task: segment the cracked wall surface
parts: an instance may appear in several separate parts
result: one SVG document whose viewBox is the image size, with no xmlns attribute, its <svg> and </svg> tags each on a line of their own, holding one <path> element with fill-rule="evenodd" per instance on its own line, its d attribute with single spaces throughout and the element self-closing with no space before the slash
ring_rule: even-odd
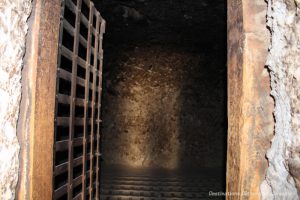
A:
<svg viewBox="0 0 300 200">
<path fill-rule="evenodd" d="M 269 165 L 266 176 L 266 180 L 262 183 L 261 188 L 262 199 L 274 199 L 278 200 L 289 199 L 299 199 L 300 185 L 300 100 L 300 23 L 299 12 L 300 0 L 268 0 L 268 26 L 271 32 L 272 36 L 269 54 L 267 62 L 270 71 L 272 91 L 271 93 L 275 101 L 275 109 L 274 114 L 276 123 L 275 126 L 275 135 L 272 141 L 272 145 L 267 154 Z"/>
<path fill-rule="evenodd" d="M 31 0 L 1 0 L 0 3 L 0 78 L 0 199 L 2 200 L 15 199 L 15 188 L 17 183 L 18 177 L 19 160 L 18 156 L 19 152 L 19 146 L 16 134 L 16 127 L 19 111 L 19 106 L 21 95 L 21 74 L 24 51 L 25 51 L 25 37 L 28 29 L 26 22 L 31 10 Z"/>
</svg>

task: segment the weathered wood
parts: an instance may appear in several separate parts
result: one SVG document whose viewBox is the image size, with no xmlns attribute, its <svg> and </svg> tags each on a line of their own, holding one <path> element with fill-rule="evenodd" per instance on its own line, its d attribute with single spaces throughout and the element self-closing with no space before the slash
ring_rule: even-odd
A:
<svg viewBox="0 0 300 200">
<path fill-rule="evenodd" d="M 98 100 L 97 104 L 96 109 L 98 109 L 96 118 L 97 126 L 97 130 L 96 135 L 97 139 L 96 150 L 96 168 L 97 166 L 96 173 L 96 198 L 100 200 L 100 168 L 100 155 L 101 157 L 100 147 L 101 131 L 100 131 L 102 120 L 100 119 L 101 113 L 101 102 L 102 86 L 102 82 L 103 62 L 103 51 L 102 47 L 103 41 L 103 35 L 105 32 L 105 26 L 106 22 L 103 18 L 101 21 L 99 38 L 96 39 L 99 40 L 99 48 L 97 47 L 100 53 L 98 55 L 94 61 L 96 70 L 98 68 L 97 64 L 98 62 L 97 58 L 98 59 L 100 59 L 99 68 L 99 72 L 98 70 L 97 76 L 99 76 L 99 80 L 97 88 L 98 94 Z"/>
<path fill-rule="evenodd" d="M 69 141 L 68 150 L 69 150 L 68 159 L 68 200 L 72 200 L 73 190 L 74 187 L 77 187 L 74 185 L 73 174 L 73 151 L 74 153 L 73 141 L 75 129 L 75 101 L 76 97 L 77 77 L 77 65 L 78 61 L 77 57 L 78 53 L 79 43 L 80 20 L 81 16 L 80 10 L 82 1 L 81 0 L 77 0 L 76 13 L 75 28 L 73 49 L 72 66 L 72 71 L 71 92 L 71 97 L 69 124 Z M 83 118 L 81 121 L 83 125 Z"/>
<path fill-rule="evenodd" d="M 265 174 L 267 163 L 265 156 L 267 150 L 270 145 L 270 140 L 272 136 L 274 123 L 272 115 L 273 105 L 273 101 L 270 95 L 270 82 L 268 73 L 265 64 L 267 54 L 269 38 L 268 31 L 266 27 L 266 16 L 267 6 L 265 2 L 258 0 L 245 0 L 241 1 L 229 0 L 228 3 L 228 100 L 228 141 L 227 164 L 227 191 L 236 193 L 238 195 L 227 196 L 227 199 L 233 200 L 240 199 L 260 199 L 260 193 L 259 189 Z"/>
<path fill-rule="evenodd" d="M 103 80 L 99 77 L 99 71 L 96 66 L 102 51 L 102 45 L 99 53 L 99 40 L 100 29 L 104 25 L 100 26 L 101 21 L 101 17 L 99 13 L 95 8 L 92 2 L 81 0 L 77 0 L 76 6 L 71 0 L 65 0 L 65 6 L 75 14 L 75 27 L 62 18 L 61 32 L 60 49 L 57 85 L 57 109 L 60 113 L 57 112 L 56 127 L 61 133 L 57 133 L 58 136 L 63 133 L 63 138 L 54 141 L 55 155 L 64 157 L 54 167 L 54 179 L 56 182 L 56 176 L 62 175 L 67 173 L 67 191 L 63 186 L 54 191 L 54 199 L 67 195 L 69 199 L 99 199 L 99 194 L 94 195 L 95 191 L 99 193 L 99 189 L 95 188 L 100 185 L 94 181 L 99 179 L 94 177 L 95 174 L 99 174 L 99 161 L 94 162 L 94 157 L 100 154 L 94 148 L 94 141 L 100 145 L 99 138 L 95 126 L 101 122 L 95 114 L 99 107 L 99 95 L 99 90 L 96 81 Z M 66 30 L 73 39 L 73 47 L 64 42 L 64 30 Z M 72 62 L 72 70 L 68 69 L 60 61 L 62 56 Z M 69 130 L 69 136 L 66 138 L 64 131 Z M 95 44 L 92 45 L 92 34 L 95 38 Z M 81 170 L 81 175 L 76 171 L 76 167 Z M 87 31 L 87 35 L 83 35 L 82 29 Z M 93 27 L 95 17 L 97 21 L 95 27 Z M 73 177 L 75 172 L 77 177 Z M 82 70 L 78 71 L 80 66 Z M 74 155 L 80 153 L 80 156 Z M 95 101 L 98 97 L 98 102 Z M 86 167 L 89 163 L 89 168 Z M 67 159 L 66 152 L 68 153 Z"/>
<path fill-rule="evenodd" d="M 92 162 L 95 155 L 94 144 L 98 139 L 94 125 L 101 122 L 95 115 L 95 111 L 99 106 L 95 104 L 96 82 L 99 71 L 91 58 L 91 54 L 99 56 L 98 48 L 92 47 L 92 34 L 99 34 L 93 26 L 94 15 L 99 15 L 99 23 L 101 16 L 90 1 L 82 0 L 77 0 L 76 6 L 71 0 L 35 0 L 34 5 L 34 11 L 31 19 L 33 23 L 29 33 L 31 38 L 27 54 L 29 55 L 26 62 L 30 67 L 30 93 L 29 97 L 31 106 L 29 114 L 30 124 L 29 128 L 30 141 L 28 145 L 29 149 L 28 175 L 21 183 L 29 184 L 18 191 L 18 197 L 36 200 L 49 200 L 68 197 L 68 199 L 86 199 L 88 192 L 90 199 L 99 199 L 99 195 L 92 196 L 98 185 L 93 178 L 95 170 L 97 171 L 99 162 Z M 75 28 L 64 18 L 64 9 L 66 5 L 75 15 Z M 62 44 L 64 31 L 74 38 L 73 45 L 70 49 Z M 81 11 L 81 3 L 87 3 L 90 11 L 88 20 Z M 80 34 L 80 25 L 87 26 L 88 38 Z M 80 45 L 86 49 L 86 58 L 78 57 Z M 79 67 L 85 70 L 85 77 L 79 77 L 77 71 Z M 65 63 L 61 56 L 72 62 L 72 68 Z M 54 182 L 59 180 L 58 176 L 62 177 L 67 176 L 61 183 Z M 91 89 L 93 94 L 91 101 L 89 101 Z M 85 166 L 89 161 L 91 165 L 89 169 Z M 78 175 L 78 170 L 82 166 L 82 173 Z M 83 97 L 80 93 L 83 88 L 85 92 Z M 87 179 L 94 180 L 89 182 L 89 188 L 87 184 Z M 90 72 L 94 78 L 90 82 Z M 82 186 L 82 190 L 73 192 Z M 62 88 L 63 94 L 59 94 Z M 80 151 L 83 146 L 82 152 L 75 152 Z M 62 155 L 63 159 L 59 160 Z"/>
<path fill-rule="evenodd" d="M 33 84 L 32 86 L 33 102 L 32 109 L 30 135 L 30 163 L 29 167 L 30 171 L 29 176 L 30 183 L 28 187 L 29 193 L 29 198 L 32 200 L 52 200 L 53 186 L 52 180 L 53 172 L 53 149 L 55 109 L 56 77 L 58 51 L 60 18 L 61 10 L 61 0 L 36 0 L 34 5 L 35 15 L 35 25 L 32 31 L 32 46 L 33 44 L 31 62 L 34 76 L 32 80 Z"/>
<path fill-rule="evenodd" d="M 91 24 L 93 24 L 94 6 L 92 2 L 90 3 L 89 20 L 90 23 L 88 27 L 88 31 L 87 46 L 86 44 L 87 50 L 87 58 L 85 68 L 86 66 L 85 83 L 85 99 L 89 99 L 90 85 L 90 71 L 91 47 L 92 33 Z M 85 120 L 84 125 L 84 135 L 83 154 L 83 163 L 85 163 L 87 159 L 86 157 L 87 151 L 87 143 L 90 141 L 94 141 L 90 139 L 92 138 L 88 138 L 88 128 L 89 124 L 87 120 L 88 120 L 89 112 L 88 114 L 89 108 L 89 101 L 86 101 L 86 103 L 84 107 L 84 116 Z M 82 181 L 83 182 L 82 187 L 82 199 L 85 200 L 86 198 L 86 180 L 85 175 L 84 175 Z M 82 173 L 84 174 L 86 172 L 86 164 L 84 164 L 83 167 Z M 91 103 L 92 109 L 93 107 L 93 100 Z M 93 125 L 93 121 L 92 119 L 92 123 Z"/>
</svg>

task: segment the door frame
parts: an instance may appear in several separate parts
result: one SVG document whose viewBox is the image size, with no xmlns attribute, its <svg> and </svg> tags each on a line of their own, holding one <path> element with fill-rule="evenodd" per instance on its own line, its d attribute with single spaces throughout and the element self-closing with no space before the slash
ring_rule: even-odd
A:
<svg viewBox="0 0 300 200">
<path fill-rule="evenodd" d="M 17 187 L 16 198 L 21 199 L 40 200 L 38 199 L 52 200 L 53 178 L 53 143 L 54 139 L 53 135 L 54 131 L 56 82 L 59 33 L 61 14 L 61 0 L 32 0 L 32 12 L 28 22 L 29 28 L 26 40 L 26 53 L 24 59 L 24 65 L 22 75 L 22 96 L 19 120 L 18 125 L 18 138 L 21 146 L 20 157 L 20 166 L 19 181 Z"/>
<path fill-rule="evenodd" d="M 32 5 L 32 12 L 28 22 L 29 28 L 26 40 L 26 53 L 24 59 L 24 67 L 22 76 L 23 94 L 21 102 L 20 115 L 18 125 L 18 138 L 21 146 L 20 159 L 19 181 L 17 187 L 16 195 L 17 199 L 44 200 L 53 200 L 54 179 L 54 152 L 55 148 L 54 141 L 55 126 L 58 121 L 56 117 L 56 106 L 58 97 L 57 92 L 57 78 L 59 69 L 58 66 L 59 60 L 61 20 L 63 19 L 63 10 L 66 0 L 33 0 Z M 100 65 L 98 67 L 91 67 L 90 73 L 93 73 L 93 89 L 92 102 L 83 101 L 84 107 L 91 105 L 92 109 L 97 109 L 99 115 L 101 106 L 92 103 L 98 93 L 99 103 L 101 98 L 102 66 L 103 55 L 102 46 L 102 35 L 105 31 L 105 20 L 102 19 L 99 13 L 95 11 L 94 5 L 88 0 L 77 0 L 77 6 L 84 2 L 88 7 L 90 15 L 84 19 L 88 21 L 87 26 L 94 30 L 88 33 L 96 35 L 94 40 L 97 45 L 92 48 L 86 39 L 86 49 L 93 50 L 94 60 L 83 60 L 85 67 Z M 80 16 L 81 10 L 73 6 L 72 8 L 78 16 L 76 19 L 78 24 L 83 20 Z M 99 141 L 100 137 L 98 133 L 101 125 L 97 125 L 97 139 L 91 134 L 91 142 Z M 92 148 L 93 154 L 91 158 L 97 157 L 95 162 L 99 163 L 100 153 Z M 88 170 L 91 177 L 95 169 L 96 178 L 98 182 L 99 167 L 92 168 L 91 164 L 92 170 Z M 100 115 L 95 116 L 95 112 L 92 110 L 94 118 L 90 121 L 100 122 Z M 72 60 L 76 60 L 73 65 L 77 66 L 77 62 L 78 56 L 72 56 Z M 90 24 L 95 17 L 97 26 Z M 81 177 L 83 182 L 87 179 L 85 175 Z M 67 186 L 67 190 L 72 187 L 73 179 L 71 184 Z M 85 116 L 83 121 L 89 121 Z M 90 42 L 92 41 L 92 36 L 89 36 Z M 83 141 L 83 144 L 87 141 L 86 137 Z M 93 193 L 92 188 L 88 192 Z M 96 189 L 97 195 L 100 191 Z M 90 88 L 90 83 L 86 83 Z M 101 145 L 97 143 L 97 148 Z M 90 178 L 91 183 L 94 179 Z"/>
<path fill-rule="evenodd" d="M 268 49 L 269 35 L 265 22 L 267 6 L 262 0 L 227 0 L 228 32 L 228 136 L 227 163 L 227 192 L 249 193 L 248 198 L 240 196 L 227 196 L 227 199 L 257 199 L 259 194 L 259 187 L 264 177 L 267 166 L 265 155 L 272 137 L 274 123 L 272 115 L 274 103 L 270 96 L 270 82 L 268 74 L 264 67 Z M 33 0 L 33 11 L 29 20 L 29 29 L 27 40 L 24 70 L 22 83 L 27 85 L 23 88 L 22 105 L 18 127 L 18 137 L 21 144 L 19 181 L 17 191 L 17 199 L 43 200 L 51 200 L 53 189 L 53 137 L 55 120 L 55 101 L 59 32 L 61 16 L 61 0 Z M 261 20 L 253 20 L 253 16 L 258 18 Z M 261 106 L 265 109 L 260 110 Z"/>
<path fill-rule="evenodd" d="M 228 200 L 251 199 L 260 199 L 260 186 L 264 179 L 268 163 L 265 155 L 270 146 L 270 141 L 273 136 L 274 126 L 273 112 L 274 108 L 274 102 L 270 95 L 271 90 L 269 73 L 265 65 L 267 57 L 270 38 L 270 34 L 267 28 L 266 20 L 267 10 L 267 2 L 259 0 L 227 0 L 227 30 L 228 36 L 227 40 L 228 52 L 228 76 L 228 130 L 227 163 L 226 186 L 226 192 L 234 194 L 226 196 Z"/>
</svg>

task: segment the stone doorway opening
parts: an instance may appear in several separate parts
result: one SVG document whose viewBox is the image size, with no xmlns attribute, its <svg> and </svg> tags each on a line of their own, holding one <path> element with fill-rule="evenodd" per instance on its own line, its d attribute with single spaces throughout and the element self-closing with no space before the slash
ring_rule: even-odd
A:
<svg viewBox="0 0 300 200">
<path fill-rule="evenodd" d="M 226 0 L 214 1 L 162 0 L 148 1 L 133 1 L 103 1 L 94 3 L 108 23 L 103 43 L 104 53 L 101 150 L 102 154 L 101 194 L 103 199 L 131 198 L 136 199 L 170 199 L 207 199 L 210 191 L 225 191 L 226 148 L 227 130 L 226 53 Z"/>
<path fill-rule="evenodd" d="M 107 186 L 110 178 L 119 178 L 119 183 L 129 183 L 170 186 L 173 192 L 157 194 L 157 190 L 168 190 L 164 187 L 145 189 L 131 187 L 136 190 L 143 190 L 145 198 L 203 198 L 196 195 L 180 193 L 174 185 L 164 185 L 164 183 L 192 183 L 190 177 L 195 178 L 202 173 L 209 176 L 208 167 L 224 184 L 225 158 L 221 163 L 218 156 L 220 152 L 211 149 L 225 149 L 226 145 L 218 144 L 220 140 L 226 141 L 226 131 L 223 137 L 213 141 L 216 135 L 205 135 L 217 126 L 201 126 L 215 123 L 220 119 L 211 117 L 216 113 L 205 111 L 216 98 L 205 98 L 215 92 L 209 90 L 214 84 L 212 76 L 220 75 L 226 81 L 220 61 L 226 66 L 225 47 L 223 54 L 220 50 L 225 43 L 225 38 L 217 34 L 223 31 L 225 36 L 226 19 L 219 24 L 217 18 L 222 15 L 225 19 L 226 8 L 222 8 L 222 2 L 194 2 L 170 0 L 158 1 L 137 0 L 111 1 L 99 1 L 94 1 L 109 23 L 105 46 L 105 69 L 102 147 L 102 195 L 136 195 L 132 189 L 123 191 Z M 297 126 L 297 101 L 294 94 L 298 92 L 298 42 L 298 21 L 299 1 L 269 0 L 265 2 L 258 0 L 245 0 L 239 1 L 227 0 L 228 25 L 227 23 L 228 58 L 228 140 L 226 182 L 226 191 L 238 194 L 226 197 L 229 199 L 257 199 L 282 198 L 282 188 L 291 199 L 298 199 L 297 188 L 299 191 L 297 135 L 290 131 Z M 8 40 L 1 41 L 6 49 L 17 49 L 18 53 L 8 58 L 5 53 L 1 74 L 6 76 L 1 92 L 3 97 L 16 96 L 11 103 L 5 100 L 1 112 L 10 117 L 15 116 L 8 129 L 2 130 L 1 144 L 5 144 L 4 152 L 10 148 L 14 153 L 9 156 L 2 152 L 5 167 L 2 178 L 1 192 L 13 198 L 16 193 L 16 199 L 53 199 L 55 186 L 54 172 L 55 160 L 55 126 L 57 122 L 55 112 L 57 74 L 59 70 L 58 59 L 60 44 L 60 26 L 63 19 L 61 13 L 64 2 L 76 2 L 76 18 L 81 15 L 78 4 L 95 5 L 88 0 L 21 0 L 17 3 L 5 2 L 0 12 L 5 14 L 20 11 L 17 17 L 5 18 L 6 22 L 1 24 L 2 32 Z M 69 172 L 64 181 L 68 178 L 68 186 L 64 183 L 63 188 L 70 191 L 77 186 L 70 183 L 86 183 L 85 176 L 73 178 L 72 165 L 68 164 Z M 99 196 L 99 187 L 90 181 L 89 188 L 82 187 L 82 193 L 76 193 L 75 199 L 86 199 L 85 191 Z M 68 137 L 69 159 L 72 163 L 73 137 Z M 5 30 L 15 30 L 22 35 L 18 43 L 12 43 L 15 34 Z M 72 67 L 76 68 L 77 49 L 76 45 Z M 26 28 L 26 20 L 29 15 L 27 37 L 25 38 Z M 73 199 L 73 193 L 68 191 L 68 199 Z M 282 107 L 286 108 L 283 113 L 277 110 Z M 201 181 L 208 182 L 204 177 L 199 176 Z M 214 156 L 204 156 L 215 151 Z M 225 96 L 225 90 L 217 95 Z M 6 123 L 8 118 L 4 117 L 2 122 Z M 195 136 L 198 131 L 205 134 Z M 220 165 L 213 170 L 213 164 Z M 278 95 L 285 91 L 287 95 Z M 223 102 L 226 114 L 225 98 Z M 190 172 L 189 176 L 181 172 Z M 33 10 L 30 15 L 30 4 Z M 287 145 L 275 146 L 280 143 Z M 95 156 L 101 156 L 98 151 Z M 21 57 L 26 50 L 25 57 Z M 272 100 L 270 82 L 272 86 Z M 21 69 L 22 59 L 24 64 Z M 21 99 L 20 105 L 17 99 Z"/>
</svg>

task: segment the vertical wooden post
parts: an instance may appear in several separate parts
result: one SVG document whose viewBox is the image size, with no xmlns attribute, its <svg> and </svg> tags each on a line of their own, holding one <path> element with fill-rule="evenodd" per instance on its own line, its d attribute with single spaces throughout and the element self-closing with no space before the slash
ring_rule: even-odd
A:
<svg viewBox="0 0 300 200">
<path fill-rule="evenodd" d="M 264 1 L 256 0 L 228 0 L 228 101 L 228 140 L 227 163 L 227 191 L 233 194 L 227 196 L 227 199 L 259 199 L 260 196 L 259 189 L 261 183 L 264 178 L 267 165 L 267 161 L 265 157 L 266 152 L 270 145 L 270 140 L 272 136 L 274 123 L 272 115 L 273 107 L 273 101 L 270 95 L 270 85 L 269 76 L 265 64 L 268 48 L 269 36 L 266 24 L 266 16 L 267 6 Z"/>
<path fill-rule="evenodd" d="M 81 8 L 82 0 L 77 0 L 76 11 L 76 17 L 74 31 L 74 42 L 73 46 L 72 67 L 72 75 L 71 86 L 70 107 L 69 128 L 69 145 L 68 150 L 69 148 L 68 163 L 68 200 L 72 200 L 73 190 L 73 166 L 74 168 L 73 161 L 73 151 L 74 153 L 73 141 L 75 125 L 74 120 L 75 122 L 75 108 L 76 92 L 77 82 L 76 84 L 77 76 L 78 53 L 79 43 L 79 36 L 81 16 L 81 11 L 80 13 Z"/>
<path fill-rule="evenodd" d="M 105 26 L 106 22 L 103 18 L 101 21 L 100 28 L 100 33 L 99 38 L 97 37 L 99 48 L 98 49 L 99 56 L 97 56 L 97 60 L 95 60 L 95 64 L 96 70 L 98 67 L 98 73 L 97 75 L 99 78 L 97 89 L 98 93 L 98 100 L 96 109 L 98 110 L 97 113 L 96 119 L 97 125 L 97 130 L 96 135 L 97 139 L 96 150 L 96 167 L 97 165 L 96 174 L 96 184 L 97 182 L 96 189 L 96 199 L 100 199 L 100 155 L 101 157 L 100 148 L 101 131 L 100 130 L 101 126 L 101 122 L 102 122 L 100 117 L 101 113 L 101 103 L 102 97 L 101 99 L 102 89 L 102 81 L 103 75 L 102 77 L 103 71 L 103 35 L 105 32 Z M 97 66 L 96 62 L 97 63 L 99 64 Z"/>
<path fill-rule="evenodd" d="M 85 91 L 85 99 L 89 99 L 90 85 L 90 76 L 91 64 L 90 66 L 91 60 L 91 47 L 93 30 L 92 23 L 93 25 L 94 14 L 94 10 L 95 10 L 94 6 L 92 2 L 90 2 L 89 9 L 89 20 L 90 24 L 88 26 L 87 50 L 87 57 L 85 66 L 86 70 L 85 79 L 86 79 L 85 86 L 86 84 Z M 82 164 L 83 162 L 83 168 L 82 173 L 85 174 L 86 172 L 86 167 L 87 147 L 87 143 L 88 133 L 89 119 L 88 121 L 89 112 L 88 114 L 89 109 L 90 101 L 86 101 L 84 107 L 84 128 L 83 155 L 83 159 Z M 86 176 L 83 176 L 82 185 L 82 199 L 85 200 L 86 198 Z"/>
<path fill-rule="evenodd" d="M 53 140 L 55 112 L 56 78 L 58 52 L 59 34 L 61 7 L 61 0 L 36 0 L 34 4 L 35 19 L 31 35 L 32 39 L 32 44 L 26 44 L 32 46 L 29 53 L 31 55 L 30 60 L 32 71 L 31 93 L 32 111 L 30 116 L 30 139 L 29 144 L 30 148 L 29 157 L 29 186 L 28 184 L 29 198 L 32 200 L 52 200 L 53 186 Z"/>
</svg>

